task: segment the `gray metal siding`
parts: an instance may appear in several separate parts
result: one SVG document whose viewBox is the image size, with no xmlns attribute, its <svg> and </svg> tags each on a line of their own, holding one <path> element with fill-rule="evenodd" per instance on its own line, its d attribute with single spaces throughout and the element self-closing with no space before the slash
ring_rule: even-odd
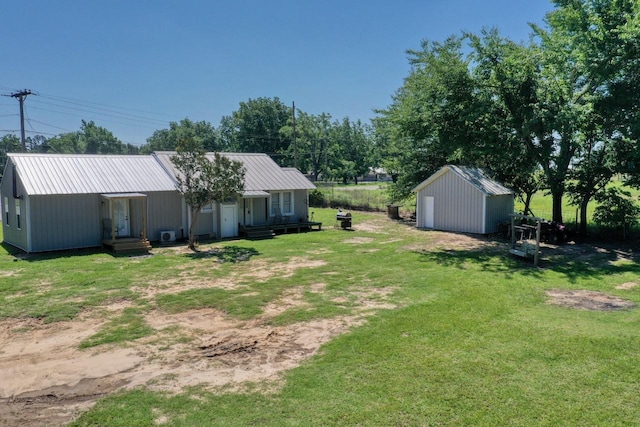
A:
<svg viewBox="0 0 640 427">
<path fill-rule="evenodd" d="M 17 223 L 15 203 L 15 199 L 13 196 L 13 181 L 12 162 L 9 160 L 6 165 L 0 190 L 0 194 L 2 206 L 2 215 L 3 241 L 16 247 L 26 251 L 28 250 L 28 232 L 29 228 L 28 217 L 29 211 L 27 207 L 27 197 L 21 198 L 21 228 L 17 229 Z M 4 199 L 6 196 L 8 200 L 9 216 L 9 225 L 7 226 L 5 220 L 5 212 Z M 22 184 L 18 177 L 17 185 L 17 194 L 24 196 L 25 192 Z"/>
<path fill-rule="evenodd" d="M 267 209 L 268 204 L 267 203 L 268 198 L 253 198 L 253 222 L 254 226 L 266 225 L 268 216 Z"/>
<path fill-rule="evenodd" d="M 417 194 L 418 212 L 417 224 L 421 226 L 424 222 L 424 214 L 422 205 L 425 196 L 434 196 L 434 228 L 439 230 L 460 232 L 483 233 L 483 195 L 477 188 L 465 181 L 455 173 L 447 172 L 429 185 L 419 190 Z"/>
<path fill-rule="evenodd" d="M 38 252 L 77 248 L 101 246 L 101 233 L 102 229 L 99 218 L 100 202 L 97 194 L 81 195 L 30 196 L 29 201 L 29 213 L 31 232 L 31 252 Z"/>
<path fill-rule="evenodd" d="M 217 215 L 217 210 L 214 210 L 214 212 L 208 213 L 204 213 L 200 212 L 198 216 L 197 222 L 194 227 L 194 235 L 215 235 L 215 221 L 216 219 L 214 215 Z"/>
<path fill-rule="evenodd" d="M 183 230 L 182 221 L 182 196 L 176 191 L 170 192 L 161 192 L 147 193 L 147 211 L 148 215 L 147 226 L 147 236 L 150 241 L 156 241 L 160 240 L 160 231 L 174 231 L 177 239 L 188 236 L 188 230 Z"/>
<path fill-rule="evenodd" d="M 492 233 L 497 232 L 498 224 L 509 221 L 509 215 L 514 212 L 514 199 L 513 195 L 509 194 L 510 195 L 491 196 L 487 198 L 487 205 L 485 227 L 485 233 Z"/>
<path fill-rule="evenodd" d="M 299 221 L 301 219 L 306 221 L 308 216 L 308 212 L 307 199 L 308 190 L 296 190 L 293 195 L 294 199 L 294 217 L 293 215 L 295 221 Z"/>
</svg>

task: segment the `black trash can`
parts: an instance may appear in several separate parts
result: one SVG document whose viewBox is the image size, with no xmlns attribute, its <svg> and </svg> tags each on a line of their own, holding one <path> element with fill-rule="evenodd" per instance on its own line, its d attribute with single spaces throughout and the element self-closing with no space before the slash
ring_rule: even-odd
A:
<svg viewBox="0 0 640 427">
<path fill-rule="evenodd" d="M 399 212 L 399 206 L 397 205 L 393 205 L 389 204 L 391 205 L 387 205 L 387 210 L 389 218 L 394 219 L 400 219 Z"/>
</svg>

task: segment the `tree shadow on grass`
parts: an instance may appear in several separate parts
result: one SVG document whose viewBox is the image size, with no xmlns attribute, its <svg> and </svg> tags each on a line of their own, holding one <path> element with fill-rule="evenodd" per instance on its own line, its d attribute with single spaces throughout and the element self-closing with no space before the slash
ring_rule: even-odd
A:
<svg viewBox="0 0 640 427">
<path fill-rule="evenodd" d="M 502 250 L 499 246 L 488 246 L 490 247 L 459 249 L 444 249 L 426 250 L 414 251 L 420 255 L 419 261 L 424 262 L 431 262 L 446 267 L 463 269 L 467 269 L 471 265 L 480 265 L 481 269 L 485 271 L 504 274 L 508 276 L 521 268 L 526 268 L 525 265 L 520 266 L 519 262 L 509 258 L 506 250 Z"/>
<path fill-rule="evenodd" d="M 442 249 L 426 251 L 416 251 L 420 256 L 420 260 L 426 262 L 432 262 L 443 266 L 462 269 L 467 269 L 470 264 L 479 265 L 483 271 L 498 273 L 510 276 L 516 273 L 527 276 L 539 277 L 547 270 L 562 274 L 572 283 L 584 278 L 599 278 L 615 274 L 632 273 L 640 275 L 640 253 L 635 253 L 633 248 L 582 243 L 562 246 L 545 245 L 541 249 L 539 266 L 534 266 L 532 258 L 522 258 L 509 254 L 507 245 L 494 244 L 479 248 L 461 249 Z"/>
<path fill-rule="evenodd" d="M 259 253 L 256 249 L 236 246 L 227 246 L 220 248 L 212 248 L 208 250 L 189 253 L 184 256 L 194 259 L 216 258 L 220 263 L 228 262 L 236 263 L 238 262 L 247 261 L 253 256 L 259 255 Z"/>
<path fill-rule="evenodd" d="M 545 260 L 544 267 L 563 274 L 574 284 L 579 278 L 592 277 L 597 278 L 615 274 L 629 273 L 640 274 L 640 255 L 635 252 L 633 247 L 622 244 L 580 243 L 544 248 L 544 254 Z"/>
</svg>

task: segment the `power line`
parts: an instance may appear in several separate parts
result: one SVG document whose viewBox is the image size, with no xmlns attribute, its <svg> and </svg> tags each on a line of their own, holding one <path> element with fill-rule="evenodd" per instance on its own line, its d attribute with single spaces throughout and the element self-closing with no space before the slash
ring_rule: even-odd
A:
<svg viewBox="0 0 640 427">
<path fill-rule="evenodd" d="M 167 118 L 171 118 L 180 120 L 182 118 L 177 116 L 167 114 L 148 111 L 119 106 L 114 106 L 112 105 L 94 102 L 62 97 L 53 95 L 44 94 L 40 94 L 41 97 L 55 100 L 84 106 L 88 106 L 89 108 L 100 109 L 95 107 L 90 107 L 90 104 L 96 105 L 104 107 L 114 108 L 120 110 L 125 110 L 149 114 L 157 116 L 162 116 Z"/>
<path fill-rule="evenodd" d="M 63 105 L 47 102 L 39 101 L 39 100 L 35 103 L 42 104 L 72 110 L 79 111 L 85 113 L 94 114 L 126 120 L 135 121 L 137 122 L 142 121 L 147 123 L 156 125 L 160 124 L 164 125 L 166 123 L 156 119 L 141 117 L 143 116 L 133 116 L 119 113 L 114 111 L 101 109 L 104 111 L 109 111 L 115 114 L 106 113 L 97 111 L 93 111 L 85 109 L 69 106 Z"/>
<path fill-rule="evenodd" d="M 30 121 L 49 127 L 61 130 L 67 132 L 74 132 L 74 131 L 56 126 L 52 125 L 39 121 L 33 119 Z"/>
<path fill-rule="evenodd" d="M 125 126 L 129 126 L 134 127 L 145 129 L 158 130 L 152 127 L 146 126 L 142 126 L 130 123 L 124 123 L 111 120 L 107 120 L 95 117 L 88 116 L 84 116 L 84 118 L 92 120 L 96 120 L 102 122 L 117 124 Z M 71 116 L 78 117 L 78 114 L 68 112 L 53 110 L 45 108 L 31 106 L 30 108 L 33 109 L 44 111 L 52 112 L 57 114 L 61 114 Z"/>
</svg>

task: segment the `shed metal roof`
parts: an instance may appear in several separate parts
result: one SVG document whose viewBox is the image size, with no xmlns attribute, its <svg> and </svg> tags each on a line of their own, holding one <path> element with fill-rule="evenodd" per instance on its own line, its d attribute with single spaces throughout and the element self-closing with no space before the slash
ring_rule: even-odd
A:
<svg viewBox="0 0 640 427">
<path fill-rule="evenodd" d="M 7 155 L 14 165 L 28 195 L 81 194 L 102 193 L 123 193 L 165 191 L 172 191 L 176 189 L 175 184 L 163 169 L 151 156 L 133 155 L 88 155 L 66 154 L 38 154 L 19 153 Z"/>
<path fill-rule="evenodd" d="M 417 186 L 413 189 L 414 193 L 420 190 L 436 180 L 446 172 L 451 172 L 456 174 L 483 193 L 492 196 L 513 194 L 513 191 L 498 182 L 487 177 L 481 169 L 452 165 L 447 165 L 442 168 Z"/>
<path fill-rule="evenodd" d="M 258 153 L 219 153 L 231 160 L 242 162 L 246 170 L 245 179 L 245 193 L 249 195 L 260 194 L 251 192 L 268 191 L 274 191 L 308 189 L 316 189 L 315 185 L 308 180 L 300 171 L 294 168 L 282 168 L 270 157 L 266 154 Z M 165 152 L 155 152 L 154 155 L 171 176 L 175 176 L 176 171 L 170 158 L 177 153 L 164 151 Z M 214 153 L 206 153 L 208 159 L 214 160 Z"/>
</svg>

